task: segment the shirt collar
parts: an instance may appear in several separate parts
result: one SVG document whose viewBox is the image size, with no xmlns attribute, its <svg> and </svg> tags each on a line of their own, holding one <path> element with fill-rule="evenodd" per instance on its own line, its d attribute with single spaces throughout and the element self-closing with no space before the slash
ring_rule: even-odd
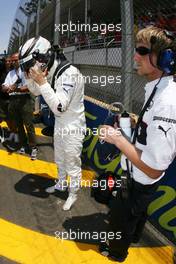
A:
<svg viewBox="0 0 176 264">
<path fill-rule="evenodd" d="M 153 89 L 155 85 L 156 85 L 160 78 L 159 78 L 157 79 L 156 79 L 147 83 L 144 89 L 145 89 L 146 93 L 149 89 Z M 171 76 L 164 76 L 163 75 L 162 80 L 167 81 L 168 81 L 168 80 L 173 78 L 173 75 L 169 75 Z"/>
</svg>

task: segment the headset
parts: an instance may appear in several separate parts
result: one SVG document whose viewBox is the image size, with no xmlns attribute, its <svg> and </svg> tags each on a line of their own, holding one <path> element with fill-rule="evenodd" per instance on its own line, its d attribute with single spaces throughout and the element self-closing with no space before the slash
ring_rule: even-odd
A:
<svg viewBox="0 0 176 264">
<path fill-rule="evenodd" d="M 171 46 L 159 52 L 158 56 L 157 57 L 157 68 L 158 68 L 165 73 L 169 74 L 171 75 L 176 73 L 176 48 L 174 49 L 173 45 L 176 40 L 176 39 L 173 33 L 166 30 L 163 30 L 163 32 L 166 36 L 168 38 L 172 40 L 171 45 Z M 154 44 L 156 44 L 159 40 L 156 36 L 152 36 L 150 40 L 151 46 L 151 51 Z M 151 59 L 150 57 L 151 64 L 154 66 Z"/>
</svg>

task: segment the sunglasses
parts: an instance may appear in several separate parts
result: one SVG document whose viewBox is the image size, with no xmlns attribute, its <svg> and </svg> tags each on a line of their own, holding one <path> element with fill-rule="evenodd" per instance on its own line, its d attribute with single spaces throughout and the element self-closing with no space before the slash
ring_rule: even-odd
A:
<svg viewBox="0 0 176 264">
<path fill-rule="evenodd" d="M 135 49 L 135 50 L 139 55 L 144 56 L 151 53 L 151 49 L 141 46 L 136 48 Z"/>
</svg>

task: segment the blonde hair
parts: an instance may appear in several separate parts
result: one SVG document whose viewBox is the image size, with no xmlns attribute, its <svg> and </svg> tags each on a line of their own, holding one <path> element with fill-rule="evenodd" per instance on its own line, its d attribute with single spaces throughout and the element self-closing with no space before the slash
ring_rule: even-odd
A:
<svg viewBox="0 0 176 264">
<path fill-rule="evenodd" d="M 164 30 L 160 28 L 158 28 L 154 26 L 149 26 L 145 28 L 140 30 L 137 34 L 136 37 L 136 43 L 137 43 L 141 42 L 147 44 L 150 48 L 151 46 L 151 37 L 155 37 L 156 39 L 152 45 L 152 51 L 157 54 L 158 54 L 163 50 L 168 48 L 172 48 L 173 44 L 173 41 L 169 38 L 167 36 Z"/>
</svg>

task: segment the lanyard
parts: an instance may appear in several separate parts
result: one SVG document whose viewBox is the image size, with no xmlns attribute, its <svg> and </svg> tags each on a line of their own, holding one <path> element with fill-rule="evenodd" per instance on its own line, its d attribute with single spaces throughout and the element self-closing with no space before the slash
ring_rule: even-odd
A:
<svg viewBox="0 0 176 264">
<path fill-rule="evenodd" d="M 164 73 L 162 75 L 154 87 L 151 94 L 148 99 L 144 106 L 143 107 L 139 115 L 134 132 L 132 142 L 132 144 L 135 144 L 138 134 L 139 126 L 142 121 L 142 119 L 144 115 L 144 114 L 149 106 L 151 102 L 154 97 L 158 87 L 157 87 L 160 82 L 162 78 Z M 126 159 L 127 171 L 127 176 L 129 180 L 131 178 L 131 174 L 133 171 L 133 167 L 131 163 L 131 168 L 129 168 L 129 163 L 128 159 Z"/>
</svg>

